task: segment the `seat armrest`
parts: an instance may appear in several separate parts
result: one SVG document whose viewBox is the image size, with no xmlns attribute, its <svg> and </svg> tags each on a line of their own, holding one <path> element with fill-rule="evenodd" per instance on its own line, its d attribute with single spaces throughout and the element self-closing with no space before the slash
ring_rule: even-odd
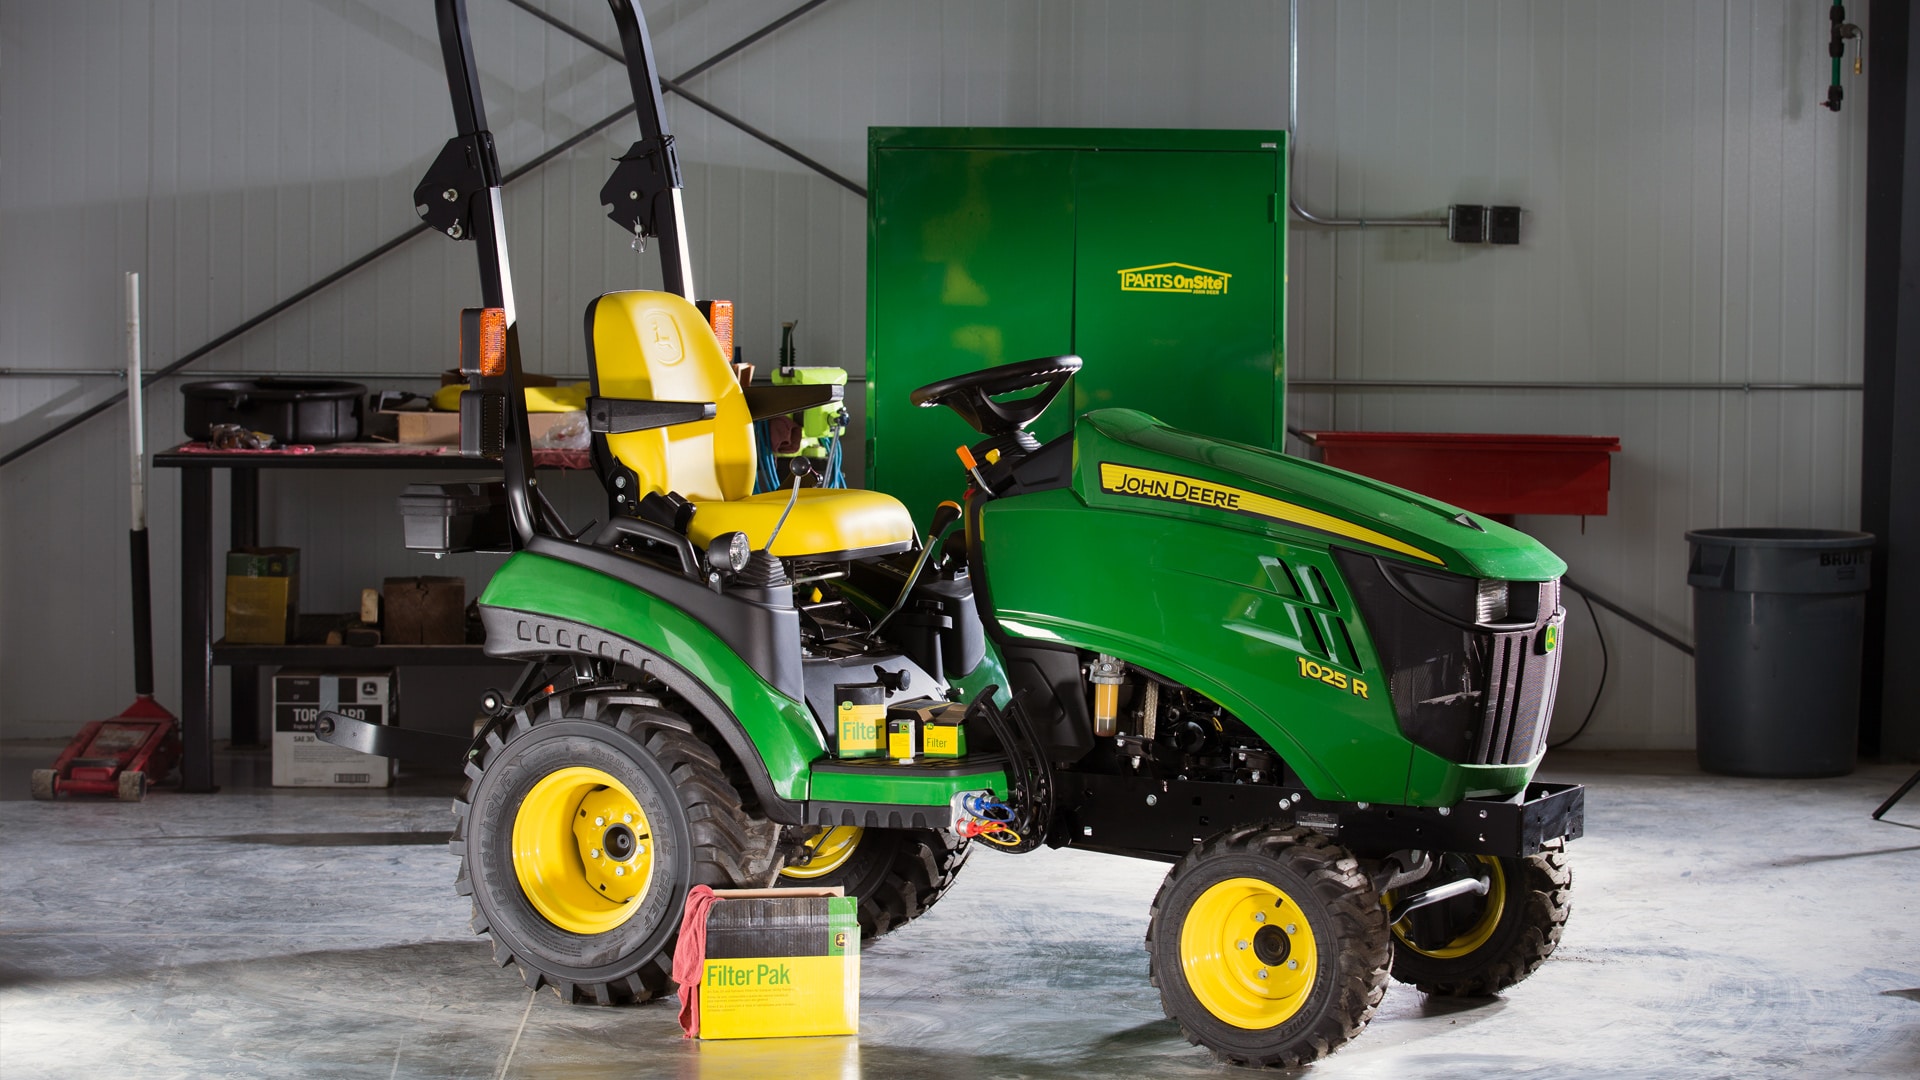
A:
<svg viewBox="0 0 1920 1080">
<path fill-rule="evenodd" d="M 689 402 L 597 397 L 587 397 L 588 430 L 597 434 L 622 434 L 715 418 L 717 406 L 711 402 Z"/>
<path fill-rule="evenodd" d="M 692 544 L 686 537 L 654 523 L 632 517 L 616 516 L 599 529 L 591 542 L 594 547 L 610 548 L 623 537 L 631 537 L 663 544 L 671 550 L 680 562 L 683 573 L 698 580 L 701 576 L 699 555 Z"/>
<path fill-rule="evenodd" d="M 833 384 L 793 384 L 743 387 L 752 420 L 759 420 L 773 416 L 790 414 L 843 400 L 845 386 Z"/>
</svg>

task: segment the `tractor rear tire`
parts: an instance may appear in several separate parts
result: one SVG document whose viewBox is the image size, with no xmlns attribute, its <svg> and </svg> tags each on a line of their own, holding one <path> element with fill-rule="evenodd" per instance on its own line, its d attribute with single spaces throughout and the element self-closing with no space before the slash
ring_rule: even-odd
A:
<svg viewBox="0 0 1920 1080">
<path fill-rule="evenodd" d="M 967 840 L 944 830 L 863 828 L 837 825 L 818 834 L 808 842 L 818 858 L 832 863 L 825 871 L 805 864 L 791 865 L 782 872 L 782 884 L 797 886 L 839 886 L 858 899 L 858 915 L 863 941 L 880 937 L 925 914 L 950 888 L 972 850 Z"/>
<path fill-rule="evenodd" d="M 1164 1010 L 1191 1043 L 1208 1047 L 1222 1062 L 1241 1066 L 1294 1068 L 1325 1057 L 1360 1033 L 1384 996 L 1391 953 L 1386 916 L 1375 890 L 1354 855 L 1319 832 L 1267 823 L 1228 830 L 1198 846 L 1170 871 L 1153 905 L 1147 937 L 1150 979 L 1159 989 Z"/>
<path fill-rule="evenodd" d="M 529 988 L 552 987 L 563 1001 L 611 1005 L 643 1002 L 672 991 L 672 956 L 688 889 L 701 884 L 719 888 L 766 886 L 775 874 L 778 826 L 747 816 L 714 751 L 698 737 L 688 722 L 641 695 L 592 692 L 555 694 L 518 708 L 500 728 L 488 733 L 465 767 L 471 781 L 454 808 L 458 819 L 450 847 L 462 860 L 455 887 L 473 900 L 472 930 L 492 937 L 496 963 L 516 965 Z"/>
<path fill-rule="evenodd" d="M 1411 913 L 1394 930 L 1393 978 L 1431 996 L 1490 997 L 1520 982 L 1540 968 L 1555 950 L 1569 916 L 1572 874 L 1559 841 L 1547 850 L 1524 858 L 1443 856 L 1436 872 L 1407 889 L 1418 890 L 1440 885 L 1471 872 L 1488 871 L 1490 891 L 1484 896 L 1470 894 Z M 1394 895 L 1385 898 L 1389 909 Z"/>
</svg>

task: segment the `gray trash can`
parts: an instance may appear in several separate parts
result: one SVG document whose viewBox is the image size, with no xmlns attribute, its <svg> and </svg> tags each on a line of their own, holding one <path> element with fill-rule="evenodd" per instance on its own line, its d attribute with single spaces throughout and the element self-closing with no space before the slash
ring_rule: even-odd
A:
<svg viewBox="0 0 1920 1080">
<path fill-rule="evenodd" d="M 1743 776 L 1807 777 L 1844 775 L 1855 768 L 1863 629 L 1873 535 L 1861 532 L 1783 528 L 1730 528 L 1690 531 L 1689 583 L 1693 588 L 1698 763 L 1707 771 Z"/>
</svg>

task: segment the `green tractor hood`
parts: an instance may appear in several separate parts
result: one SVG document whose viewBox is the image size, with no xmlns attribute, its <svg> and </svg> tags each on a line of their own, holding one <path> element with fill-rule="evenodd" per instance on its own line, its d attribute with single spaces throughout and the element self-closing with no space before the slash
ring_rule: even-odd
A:
<svg viewBox="0 0 1920 1080">
<path fill-rule="evenodd" d="M 1171 428 L 1137 410 L 1114 408 L 1087 412 L 1079 422 L 1075 491 L 1088 505 L 1139 512 L 1144 501 L 1159 501 L 1168 515 L 1189 518 L 1204 515 L 1215 524 L 1237 515 L 1250 531 L 1277 532 L 1320 543 L 1331 542 L 1472 577 L 1525 581 L 1549 580 L 1565 573 L 1566 564 L 1535 539 L 1489 518 L 1359 475 L 1263 449 Z"/>
</svg>

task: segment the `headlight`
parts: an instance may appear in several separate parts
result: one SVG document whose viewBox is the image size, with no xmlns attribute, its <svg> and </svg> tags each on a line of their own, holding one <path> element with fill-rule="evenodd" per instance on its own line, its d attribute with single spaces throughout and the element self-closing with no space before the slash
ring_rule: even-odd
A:
<svg viewBox="0 0 1920 1080">
<path fill-rule="evenodd" d="M 1509 594 L 1507 582 L 1499 580 L 1480 580 L 1477 587 L 1476 606 L 1476 622 L 1483 625 L 1507 622 L 1509 611 Z"/>
<path fill-rule="evenodd" d="M 717 536 L 709 543 L 706 553 L 707 564 L 711 570 L 724 574 L 736 573 L 745 567 L 750 556 L 750 545 L 745 532 L 735 531 Z"/>
</svg>

